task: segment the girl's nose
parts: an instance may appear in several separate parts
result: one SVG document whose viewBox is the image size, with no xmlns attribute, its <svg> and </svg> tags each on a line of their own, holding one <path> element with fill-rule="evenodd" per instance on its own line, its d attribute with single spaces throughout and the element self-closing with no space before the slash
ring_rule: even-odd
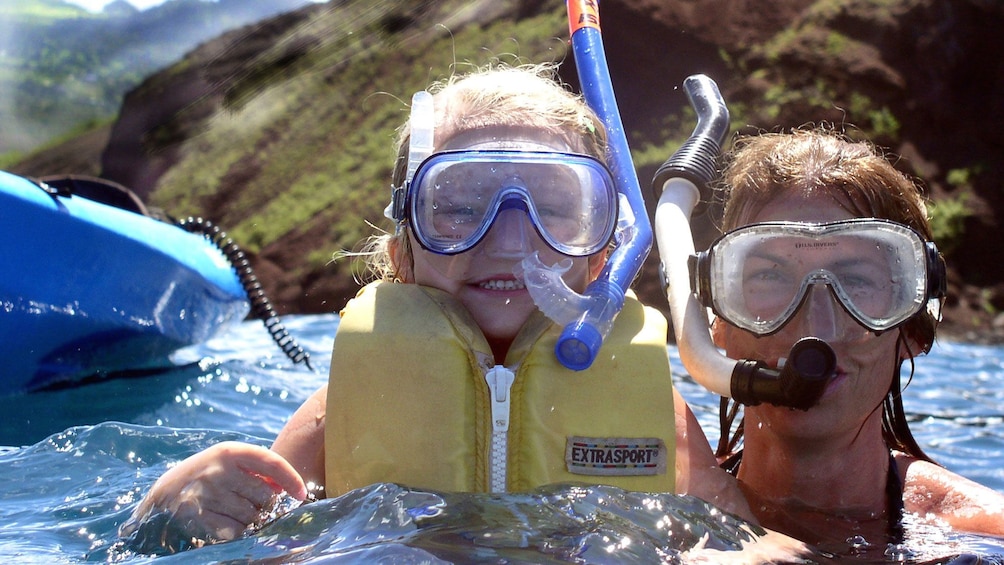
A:
<svg viewBox="0 0 1004 565">
<path fill-rule="evenodd" d="M 521 259 L 533 251 L 532 245 L 529 238 L 533 235 L 533 228 L 529 224 L 529 216 L 522 209 L 508 209 L 500 211 L 482 244 L 485 246 L 485 252 L 494 257 L 510 259 Z"/>
</svg>

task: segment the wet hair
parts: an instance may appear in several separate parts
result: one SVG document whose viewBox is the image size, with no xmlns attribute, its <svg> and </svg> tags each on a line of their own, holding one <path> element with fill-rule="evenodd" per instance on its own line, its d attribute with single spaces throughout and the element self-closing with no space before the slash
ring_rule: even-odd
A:
<svg viewBox="0 0 1004 565">
<path fill-rule="evenodd" d="M 774 198 L 782 193 L 801 192 L 807 196 L 816 193 L 829 194 L 853 216 L 887 219 L 913 228 L 927 240 L 933 240 L 923 195 L 919 184 L 896 169 L 886 156 L 868 141 L 854 141 L 824 126 L 811 129 L 799 129 L 786 133 L 767 133 L 744 137 L 737 140 L 732 151 L 726 158 L 719 190 L 723 204 L 721 227 L 723 232 L 746 225 Z M 931 460 L 917 444 L 909 429 L 901 398 L 900 363 L 896 363 L 892 383 L 883 402 L 883 435 L 890 448 L 900 450 L 920 459 Z M 921 351 L 907 350 L 912 372 L 914 354 L 928 352 L 933 344 L 939 317 L 939 313 L 924 309 L 899 327 L 898 347 L 909 347 L 911 342 L 918 344 Z M 720 457 L 733 452 L 743 431 L 741 421 L 733 437 L 728 437 L 739 407 L 729 408 L 722 402 L 722 433 L 717 450 Z"/>
<path fill-rule="evenodd" d="M 466 75 L 456 75 L 431 85 L 427 90 L 433 94 L 435 117 L 435 142 L 438 147 L 446 140 L 464 132 L 493 127 L 513 127 L 530 128 L 562 140 L 575 152 L 592 156 L 605 163 L 607 159 L 607 136 L 603 123 L 579 95 L 572 93 L 558 78 L 556 64 L 529 64 L 513 66 L 497 63 L 476 70 Z M 371 237 L 359 254 L 365 256 L 370 278 L 376 280 L 410 282 L 412 253 L 406 229 L 400 229 L 394 234 L 383 234 Z M 405 181 L 410 139 L 409 123 L 405 123 L 399 130 L 395 165 L 392 178 L 392 186 L 401 186 Z"/>
</svg>

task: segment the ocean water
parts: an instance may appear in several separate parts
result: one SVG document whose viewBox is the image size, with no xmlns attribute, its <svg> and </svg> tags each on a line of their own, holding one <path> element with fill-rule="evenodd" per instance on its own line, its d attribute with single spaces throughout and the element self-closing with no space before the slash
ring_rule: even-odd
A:
<svg viewBox="0 0 1004 565">
<path fill-rule="evenodd" d="M 311 353 L 314 371 L 287 361 L 258 322 L 246 322 L 207 343 L 177 353 L 177 367 L 162 373 L 0 399 L 0 471 L 0 563 L 454 563 L 651 563 L 684 561 L 684 552 L 703 541 L 708 550 L 727 551 L 741 547 L 757 530 L 690 497 L 645 494 L 583 485 L 555 485 L 519 495 L 463 495 L 415 490 L 396 485 L 374 485 L 339 498 L 301 506 L 281 504 L 280 516 L 240 540 L 169 554 L 156 544 L 124 543 L 116 532 L 149 487 L 172 464 L 218 441 L 234 439 L 268 446 L 293 410 L 325 380 L 337 316 L 293 316 L 283 320 L 292 335 Z M 903 394 L 914 434 L 927 452 L 948 468 L 1004 492 L 1004 347 L 938 343 L 932 353 L 918 362 L 915 377 Z M 1004 563 L 1004 540 L 959 534 L 908 521 L 906 544 L 859 553 L 857 562 Z M 671 346 L 678 385 L 714 442 L 717 438 L 717 400 L 689 379 Z M 823 554 L 812 556 L 815 563 L 845 561 L 850 553 L 841 558 Z"/>
</svg>

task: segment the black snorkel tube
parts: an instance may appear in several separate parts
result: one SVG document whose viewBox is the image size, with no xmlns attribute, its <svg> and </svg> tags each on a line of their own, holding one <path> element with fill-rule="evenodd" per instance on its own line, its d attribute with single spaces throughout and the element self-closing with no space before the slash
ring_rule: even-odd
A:
<svg viewBox="0 0 1004 565">
<path fill-rule="evenodd" d="M 556 295 L 565 294 L 557 300 L 576 305 L 570 309 L 576 312 L 576 317 L 570 323 L 559 316 L 551 316 L 559 323 L 566 324 L 555 348 L 556 357 L 565 367 L 576 370 L 586 369 L 592 364 L 624 303 L 626 292 L 640 270 L 652 246 L 653 236 L 643 197 L 615 100 L 601 39 L 597 0 L 567 0 L 571 42 L 582 92 L 586 102 L 606 126 L 608 137 L 608 161 L 620 198 L 620 216 L 614 238 L 616 245 L 599 277 L 587 286 L 584 295 L 569 296 L 570 291 L 542 283 L 545 288 L 538 295 L 529 283 L 535 302 L 547 313 Z M 533 273 L 546 275 L 548 267 L 536 266 Z M 531 274 L 530 279 L 542 278 Z"/>
<path fill-rule="evenodd" d="M 698 116 L 698 123 L 690 138 L 656 171 L 652 187 L 659 199 L 655 215 L 655 233 L 662 264 L 662 275 L 669 303 L 681 361 L 695 380 L 710 391 L 746 405 L 756 405 L 762 402 L 806 410 L 817 403 L 835 369 L 835 354 L 824 341 L 812 337 L 803 338 L 794 344 L 781 369 L 769 369 L 764 362 L 755 360 L 734 360 L 721 353 L 712 341 L 706 312 L 692 291 L 688 260 L 695 252 L 689 217 L 699 199 L 710 200 L 709 183 L 717 177 L 716 161 L 729 129 L 729 112 L 716 84 L 705 75 L 694 75 L 684 80 L 684 89 Z"/>
</svg>

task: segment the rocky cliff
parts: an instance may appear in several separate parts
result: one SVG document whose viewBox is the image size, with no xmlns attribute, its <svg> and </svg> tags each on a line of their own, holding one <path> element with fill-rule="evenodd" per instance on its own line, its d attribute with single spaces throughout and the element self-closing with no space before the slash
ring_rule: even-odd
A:
<svg viewBox="0 0 1004 565">
<path fill-rule="evenodd" d="M 557 0 L 400 2 L 362 0 L 313 6 L 227 35 L 205 44 L 128 94 L 97 164 L 94 145 L 77 144 L 72 155 L 90 170 L 52 170 L 65 160 L 42 155 L 15 168 L 30 175 L 63 172 L 97 173 L 135 189 L 149 201 L 176 215 L 201 214 L 226 227 L 253 256 L 255 268 L 281 313 L 337 311 L 356 290 L 350 262 L 331 262 L 332 252 L 351 247 L 370 230 L 365 221 L 386 228 L 380 213 L 387 198 L 393 129 L 406 118 L 406 98 L 429 81 L 488 59 L 563 60 L 562 76 L 573 85 L 577 82 L 563 17 L 564 3 Z M 1001 340 L 1004 325 L 1004 246 L 996 246 L 999 218 L 1004 218 L 1002 171 L 1004 111 L 1003 4 L 994 0 L 774 0 L 603 0 L 601 10 L 604 44 L 618 101 L 643 186 L 694 126 L 679 86 L 687 75 L 703 72 L 716 80 L 729 104 L 737 130 L 748 132 L 826 122 L 887 147 L 900 169 L 921 179 L 935 203 L 940 245 L 948 252 L 951 274 L 944 332 L 968 340 Z M 636 286 L 647 303 L 665 306 L 656 278 L 654 251 Z M 695 220 L 698 247 L 709 242 L 715 229 L 706 216 Z"/>
</svg>

